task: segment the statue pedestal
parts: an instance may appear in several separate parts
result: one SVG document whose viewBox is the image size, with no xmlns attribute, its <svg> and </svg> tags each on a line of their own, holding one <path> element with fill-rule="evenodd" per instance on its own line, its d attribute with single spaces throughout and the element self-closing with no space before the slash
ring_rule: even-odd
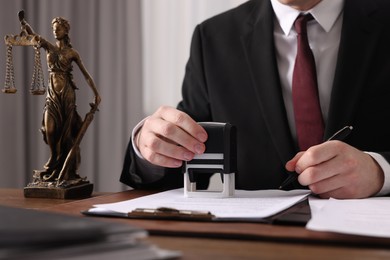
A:
<svg viewBox="0 0 390 260">
<path fill-rule="evenodd" d="M 40 198 L 63 199 L 78 199 L 87 198 L 91 196 L 93 189 L 93 184 L 89 183 L 85 183 L 83 184 L 77 185 L 69 187 L 64 188 L 60 187 L 43 187 L 39 185 L 30 184 L 24 188 L 24 196 L 27 198 Z"/>
</svg>

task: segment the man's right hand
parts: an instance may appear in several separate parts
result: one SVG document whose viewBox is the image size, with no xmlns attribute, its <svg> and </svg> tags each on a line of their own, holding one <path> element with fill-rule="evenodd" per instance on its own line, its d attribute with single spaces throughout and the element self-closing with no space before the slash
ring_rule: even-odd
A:
<svg viewBox="0 0 390 260">
<path fill-rule="evenodd" d="M 172 107 L 162 106 L 153 114 L 146 119 L 142 128 L 140 129 L 135 138 L 137 147 L 144 158 L 153 164 L 160 166 L 174 168 L 180 167 L 183 161 L 187 161 L 192 160 L 195 154 L 200 154 L 204 153 L 205 149 L 204 143 L 207 139 L 207 132 L 187 114 Z"/>
</svg>

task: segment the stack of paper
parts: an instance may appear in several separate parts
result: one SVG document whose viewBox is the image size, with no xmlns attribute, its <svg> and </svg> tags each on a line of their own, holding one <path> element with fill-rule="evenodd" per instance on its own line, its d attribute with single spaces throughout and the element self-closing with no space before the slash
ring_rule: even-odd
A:
<svg viewBox="0 0 390 260">
<path fill-rule="evenodd" d="M 250 221 L 261 220 L 275 215 L 287 209 L 303 200 L 310 194 L 310 190 L 294 190 L 290 191 L 274 190 L 258 190 L 254 191 L 236 190 L 234 197 L 222 198 L 190 198 L 184 197 L 184 193 L 183 189 L 177 189 L 129 200 L 115 203 L 94 205 L 96 209 L 91 209 L 89 213 L 100 215 L 111 214 L 125 217 L 130 213 L 140 209 L 151 210 L 160 208 L 177 210 L 184 213 L 209 212 L 213 217 L 213 221 L 224 220 L 237 220 Z"/>
<path fill-rule="evenodd" d="M 325 231 L 329 231 L 341 233 L 377 237 L 390 237 L 390 197 L 383 197 L 363 199 L 338 200 L 334 199 L 324 200 L 316 199 L 311 197 L 309 201 L 312 214 L 312 218 L 308 223 L 306 227 L 312 230 Z"/>
<path fill-rule="evenodd" d="M 0 206 L 0 259 L 118 259 L 165 259 L 179 256 L 178 252 L 165 251 L 158 248 L 145 242 L 145 239 L 148 235 L 146 231 L 135 226 L 116 223 L 87 218 L 51 213 L 29 209 L 23 209 Z"/>
</svg>

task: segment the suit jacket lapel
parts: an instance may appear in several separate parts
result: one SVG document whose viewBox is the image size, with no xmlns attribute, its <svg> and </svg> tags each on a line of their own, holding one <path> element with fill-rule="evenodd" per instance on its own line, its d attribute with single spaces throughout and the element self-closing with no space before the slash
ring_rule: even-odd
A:
<svg viewBox="0 0 390 260">
<path fill-rule="evenodd" d="M 258 1 L 253 13 L 248 21 L 247 30 L 242 37 L 242 41 L 244 49 L 253 81 L 253 87 L 255 88 L 256 98 L 271 137 L 283 163 L 292 158 L 296 151 L 289 127 L 282 94 L 274 46 L 273 35 L 273 22 L 274 16 L 272 7 L 269 0 L 264 1 Z"/>
<path fill-rule="evenodd" d="M 376 24 L 370 17 L 376 9 L 375 4 L 365 0 L 346 0 L 344 9 L 343 20 L 343 25 L 336 70 L 331 97 L 331 101 L 329 109 L 328 120 L 325 131 L 325 138 L 329 137 L 336 131 L 345 125 L 352 124 L 357 103 L 362 93 L 363 86 L 368 83 L 367 73 L 370 67 L 372 54 L 375 50 L 375 44 L 380 35 L 381 25 Z"/>
</svg>

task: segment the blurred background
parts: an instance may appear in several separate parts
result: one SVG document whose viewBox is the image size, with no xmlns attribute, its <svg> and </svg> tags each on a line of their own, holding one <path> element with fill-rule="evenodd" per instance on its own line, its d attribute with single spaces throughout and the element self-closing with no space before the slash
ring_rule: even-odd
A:
<svg viewBox="0 0 390 260">
<path fill-rule="evenodd" d="M 62 16 L 70 22 L 70 37 L 72 45 L 79 53 L 86 68 L 93 78 L 102 98 L 102 102 L 93 122 L 89 127 L 81 143 L 81 163 L 79 174 L 94 183 L 95 191 L 106 191 L 115 192 L 130 188 L 119 182 L 126 147 L 133 127 L 143 118 L 161 105 L 175 106 L 180 99 L 180 89 L 184 74 L 185 64 L 188 58 L 191 36 L 195 26 L 205 19 L 245 2 L 244 0 L 63 0 L 0 0 L 0 36 L 20 34 L 20 26 L 17 14 L 20 10 L 24 10 L 26 19 L 36 32 L 51 42 L 55 42 L 50 24 L 54 17 Z M 32 179 L 33 170 L 42 168 L 49 156 L 48 146 L 44 142 L 40 132 L 45 96 L 31 95 L 29 90 L 31 85 L 34 65 L 34 52 L 32 47 L 14 46 L 12 52 L 17 94 L 5 94 L 0 91 L 0 188 L 24 188 Z M 93 101 L 92 92 L 78 68 L 74 63 L 73 70 L 74 80 L 79 89 L 77 93 L 77 102 L 79 114 L 83 119 L 89 108 L 89 103 Z M 6 47 L 3 41 L 0 45 L 0 79 L 5 81 L 6 67 Z M 40 50 L 45 84 L 47 86 L 47 69 L 44 50 Z"/>
</svg>

